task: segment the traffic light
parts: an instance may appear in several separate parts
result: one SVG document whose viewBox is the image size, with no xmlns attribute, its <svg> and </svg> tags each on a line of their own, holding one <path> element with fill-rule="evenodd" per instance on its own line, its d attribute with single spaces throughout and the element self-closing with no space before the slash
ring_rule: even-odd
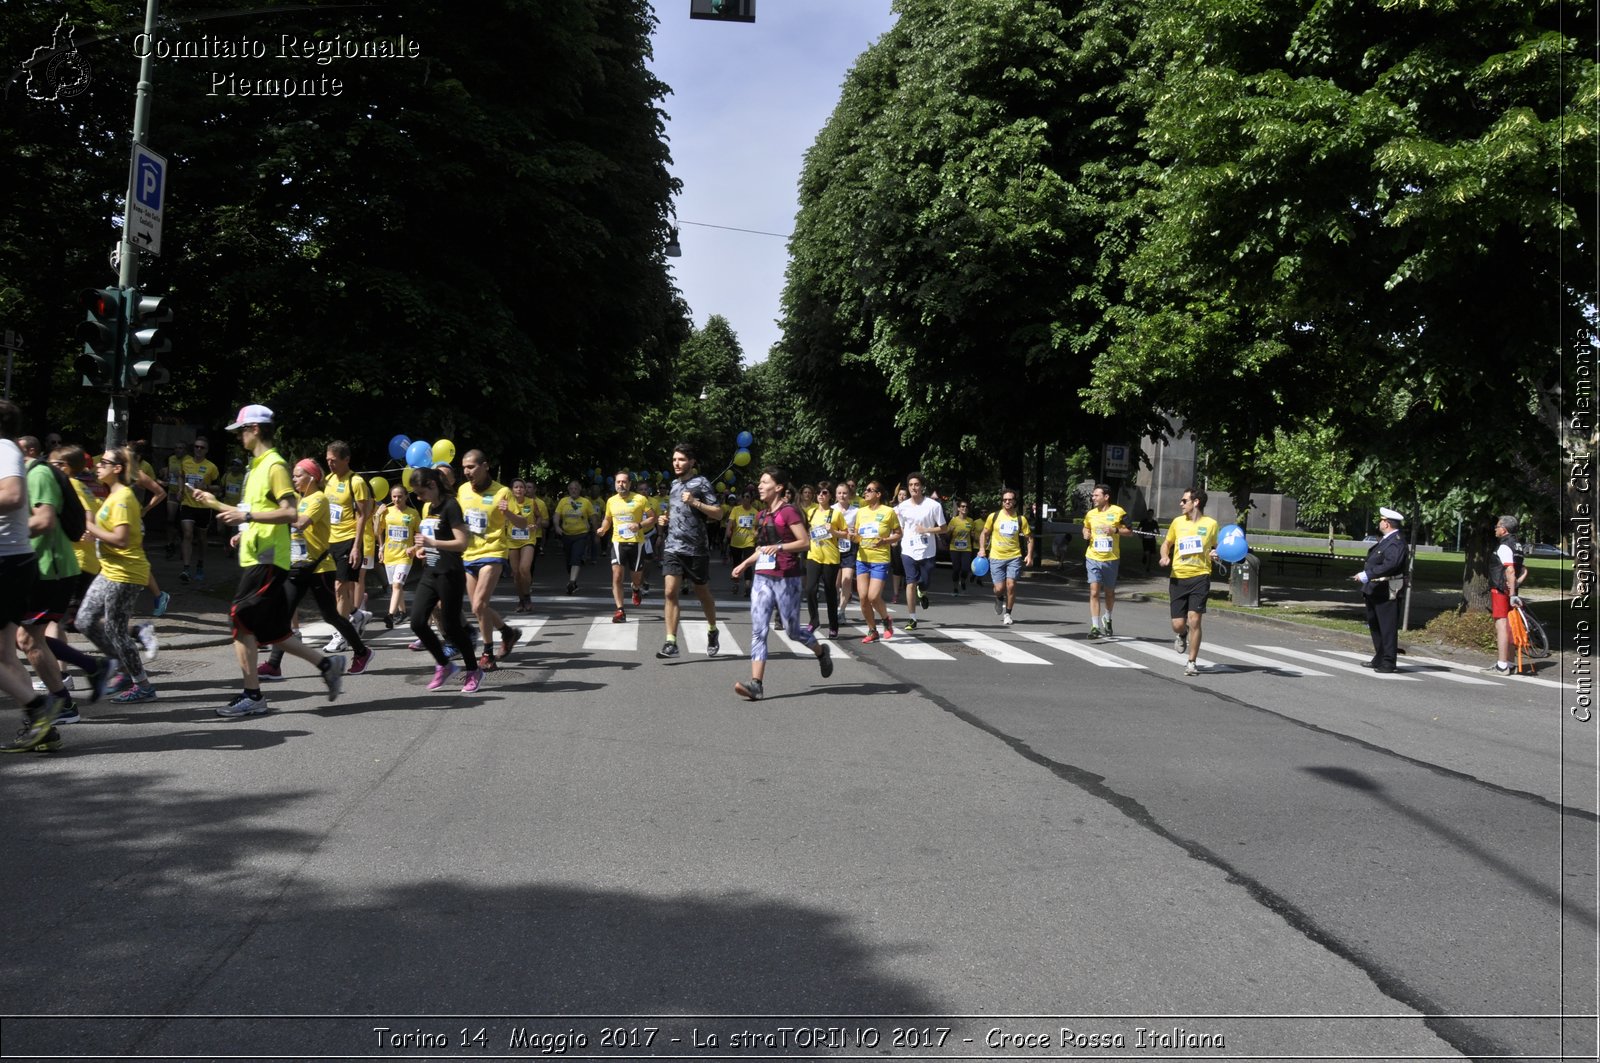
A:
<svg viewBox="0 0 1600 1063">
<path fill-rule="evenodd" d="M 125 328 L 124 307 L 124 293 L 120 288 L 84 289 L 79 295 L 79 302 L 86 312 L 85 320 L 76 328 L 75 339 L 83 344 L 83 353 L 75 359 L 74 366 L 80 376 L 82 386 L 109 391 L 118 383 Z"/>
<path fill-rule="evenodd" d="M 148 295 L 129 290 L 126 351 L 123 386 L 130 391 L 147 391 L 170 382 L 170 371 L 158 362 L 158 358 L 171 352 L 172 346 L 169 332 L 163 327 L 173 320 L 174 312 L 167 297 L 162 295 Z"/>
<path fill-rule="evenodd" d="M 755 21 L 755 0 L 691 0 L 690 18 L 695 19 L 751 23 Z"/>
</svg>

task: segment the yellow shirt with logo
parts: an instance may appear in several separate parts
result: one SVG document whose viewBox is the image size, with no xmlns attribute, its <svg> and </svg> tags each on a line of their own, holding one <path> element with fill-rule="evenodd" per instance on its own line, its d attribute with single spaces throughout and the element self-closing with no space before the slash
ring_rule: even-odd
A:
<svg viewBox="0 0 1600 1063">
<path fill-rule="evenodd" d="M 340 543 L 354 540 L 360 504 L 371 499 L 370 489 L 364 477 L 354 473 L 344 475 L 329 473 L 325 480 L 324 491 L 329 505 L 330 543 Z"/>
<path fill-rule="evenodd" d="M 409 550 L 419 527 L 420 516 L 417 510 L 411 506 L 397 507 L 391 504 L 384 507 L 381 524 L 384 538 L 382 562 L 386 565 L 405 563 L 410 560 Z"/>
<path fill-rule="evenodd" d="M 1090 536 L 1086 550 L 1086 557 L 1098 561 L 1112 561 L 1120 559 L 1120 528 L 1126 524 L 1126 512 L 1121 506 L 1109 505 L 1104 511 L 1092 506 L 1084 517 L 1083 526 L 1088 528 Z"/>
<path fill-rule="evenodd" d="M 1167 550 L 1171 561 L 1171 578 L 1179 580 L 1211 575 L 1212 567 L 1210 551 L 1216 547 L 1219 524 L 1214 518 L 1202 516 L 1198 521 L 1180 516 L 1170 523 L 1166 537 Z"/>
<path fill-rule="evenodd" d="M 649 499 L 639 494 L 631 494 L 625 498 L 618 493 L 606 500 L 606 519 L 611 522 L 611 541 L 617 543 L 640 543 L 646 535 L 641 525 L 653 510 Z"/>
<path fill-rule="evenodd" d="M 509 488 L 492 480 L 480 491 L 470 481 L 459 487 L 456 497 L 469 533 L 469 544 L 462 557 L 465 563 L 495 558 L 506 559 L 509 552 L 509 537 L 507 533 L 510 523 L 498 504 L 503 500 L 514 505 L 515 500 Z"/>
<path fill-rule="evenodd" d="M 805 516 L 810 536 L 810 545 L 807 552 L 807 559 L 826 565 L 840 563 L 840 537 L 849 532 L 841 512 L 814 504 L 806 509 Z"/>
<path fill-rule="evenodd" d="M 947 526 L 947 533 L 949 537 L 949 548 L 952 553 L 974 552 L 975 546 L 973 536 L 974 523 L 969 519 L 958 515 L 950 519 Z"/>
<path fill-rule="evenodd" d="M 524 517 L 528 522 L 527 527 L 519 528 L 508 522 L 509 549 L 516 550 L 527 548 L 537 542 L 537 524 L 539 504 L 537 498 L 529 497 L 519 502 L 513 492 L 510 513 Z"/>
<path fill-rule="evenodd" d="M 182 507 L 196 509 L 207 508 L 193 499 L 191 492 L 198 490 L 208 490 L 217 483 L 221 473 L 217 466 L 209 460 L 197 460 L 190 456 L 184 456 L 179 464 L 178 470 L 180 481 L 188 490 L 184 491 L 181 501 Z"/>
<path fill-rule="evenodd" d="M 859 560 L 868 563 L 888 563 L 890 559 L 890 545 L 884 541 L 900 528 L 900 524 L 892 507 L 881 505 L 859 507 L 856 512 L 854 530 L 858 538 Z"/>
<path fill-rule="evenodd" d="M 756 523 L 759 512 L 756 508 L 747 508 L 741 504 L 734 507 L 728 513 L 729 538 L 728 545 L 732 548 L 747 548 L 755 545 Z"/>
<path fill-rule="evenodd" d="M 316 560 L 313 571 L 318 572 L 334 571 L 335 564 L 329 550 L 331 524 L 328 501 L 323 491 L 314 491 L 300 497 L 297 506 L 297 516 L 302 519 L 309 518 L 309 523 L 303 528 L 291 526 L 290 558 L 292 565 L 298 566 Z"/>
<path fill-rule="evenodd" d="M 236 506 L 242 498 L 243 487 L 245 477 L 243 472 L 231 471 L 223 476 L 221 487 L 220 499 L 226 504 Z"/>
<path fill-rule="evenodd" d="M 108 580 L 123 584 L 144 585 L 150 577 L 150 567 L 142 547 L 143 532 L 139 504 L 131 489 L 125 485 L 116 484 L 93 517 L 98 527 L 107 532 L 113 532 L 120 526 L 128 526 L 129 536 L 126 546 L 118 548 L 97 539 L 100 574 Z"/>
<path fill-rule="evenodd" d="M 96 541 L 86 537 L 72 544 L 81 570 L 91 575 L 98 574 L 101 570 Z M 72 485 L 86 516 L 96 514 L 101 503 L 95 498 L 86 484 L 75 477 L 70 477 Z"/>
<path fill-rule="evenodd" d="M 560 529 L 563 535 L 570 536 L 584 535 L 590 532 L 592 520 L 596 517 L 596 510 L 592 502 L 586 497 L 573 498 L 567 495 L 557 505 L 557 512 Z"/>
<path fill-rule="evenodd" d="M 1022 541 L 1031 535 L 1031 530 L 1025 514 L 1009 515 L 1002 509 L 986 517 L 985 528 L 990 536 L 987 555 L 990 560 L 1007 561 L 1023 556 Z"/>
</svg>

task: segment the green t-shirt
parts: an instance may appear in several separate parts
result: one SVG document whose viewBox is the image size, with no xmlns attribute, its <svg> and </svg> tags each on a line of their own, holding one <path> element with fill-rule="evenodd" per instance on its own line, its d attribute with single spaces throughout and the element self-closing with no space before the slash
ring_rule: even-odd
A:
<svg viewBox="0 0 1600 1063">
<path fill-rule="evenodd" d="M 52 506 L 57 516 L 56 524 L 44 535 L 30 537 L 30 544 L 37 560 L 39 579 L 56 580 L 77 576 L 81 570 L 76 554 L 60 523 L 62 498 L 53 470 L 41 460 L 33 460 L 27 467 L 27 487 L 29 500 L 34 508 L 44 503 Z"/>
</svg>

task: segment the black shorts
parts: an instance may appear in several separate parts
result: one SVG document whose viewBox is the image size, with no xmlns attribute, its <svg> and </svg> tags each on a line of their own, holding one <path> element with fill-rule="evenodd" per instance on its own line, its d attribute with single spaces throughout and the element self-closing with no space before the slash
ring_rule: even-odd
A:
<svg viewBox="0 0 1600 1063">
<path fill-rule="evenodd" d="M 709 555 L 673 552 L 663 552 L 661 564 L 664 576 L 690 580 L 696 586 L 708 584 L 709 580 Z"/>
<path fill-rule="evenodd" d="M 619 566 L 631 571 L 638 571 L 642 568 L 643 544 L 613 541 L 611 545 L 611 562 L 613 566 Z"/>
<path fill-rule="evenodd" d="M 1169 579 L 1170 610 L 1172 619 L 1182 619 L 1189 612 L 1205 614 L 1210 582 L 1210 575 L 1201 575 L 1185 579 Z"/>
<path fill-rule="evenodd" d="M 268 645 L 284 640 L 291 634 L 290 613 L 287 594 L 288 571 L 271 564 L 259 564 L 243 570 L 230 611 L 233 635 L 236 641 L 246 634 L 252 635 L 259 644 Z"/>
<path fill-rule="evenodd" d="M 26 615 L 21 622 L 27 627 L 59 620 L 66 615 L 71 604 L 78 581 L 76 576 L 48 580 L 39 578 L 34 581 Z"/>
<path fill-rule="evenodd" d="M 180 521 L 186 523 L 192 523 L 201 530 L 209 528 L 213 521 L 214 511 L 208 508 L 183 506 L 180 511 Z"/>
<path fill-rule="evenodd" d="M 33 585 L 38 579 L 37 561 L 32 551 L 25 553 L 0 557 L 0 626 L 20 623 L 27 617 L 33 594 Z"/>
<path fill-rule="evenodd" d="M 363 578 L 360 570 L 352 565 L 351 557 L 356 540 L 352 539 L 331 543 L 329 549 L 329 555 L 335 563 L 334 577 L 337 581 L 348 582 L 358 581 Z"/>
</svg>

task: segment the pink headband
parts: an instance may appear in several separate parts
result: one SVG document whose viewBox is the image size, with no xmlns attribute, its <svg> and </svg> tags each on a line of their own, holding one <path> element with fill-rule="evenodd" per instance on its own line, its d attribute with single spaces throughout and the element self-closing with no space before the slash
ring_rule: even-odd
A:
<svg viewBox="0 0 1600 1063">
<path fill-rule="evenodd" d="M 297 471 L 303 472 L 315 480 L 321 480 L 325 477 L 319 464 L 313 458 L 304 458 L 297 463 L 295 467 Z"/>
</svg>

